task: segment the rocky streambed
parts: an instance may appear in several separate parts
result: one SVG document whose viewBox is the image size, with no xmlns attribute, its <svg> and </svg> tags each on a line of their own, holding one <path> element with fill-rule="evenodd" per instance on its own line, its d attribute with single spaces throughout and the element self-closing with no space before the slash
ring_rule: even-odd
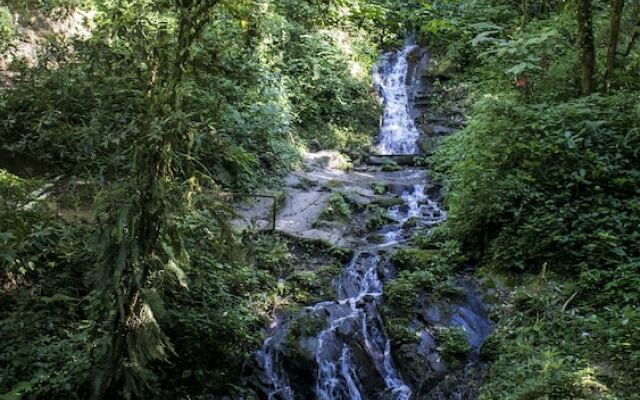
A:
<svg viewBox="0 0 640 400">
<path fill-rule="evenodd" d="M 420 97 L 418 87 L 425 54 L 419 47 L 409 45 L 397 52 L 383 56 L 377 70 L 376 81 L 385 105 L 384 119 L 376 151 L 384 160 L 373 165 L 362 162 L 352 165 L 338 154 L 330 152 L 308 153 L 305 158 L 305 168 L 287 177 L 277 220 L 277 229 L 297 238 L 321 240 L 346 249 L 353 255 L 331 282 L 334 295 L 296 310 L 276 313 L 265 333 L 267 338 L 255 356 L 254 372 L 249 381 L 266 399 L 476 399 L 483 370 L 481 346 L 492 330 L 477 282 L 461 271 L 454 248 L 433 236 L 433 229 L 446 219 L 438 188 L 432 183 L 427 168 L 400 166 L 384 159 L 384 154 L 420 153 L 420 141 L 425 135 L 416 124 L 415 99 Z M 240 210 L 236 226 L 266 226 L 269 202 L 259 202 Z"/>
<path fill-rule="evenodd" d="M 295 206 L 286 204 L 280 213 L 295 218 L 295 208 L 314 221 L 296 225 L 279 224 L 292 235 L 323 239 L 352 251 L 353 256 L 345 265 L 343 273 L 334 278 L 332 284 L 335 294 L 333 299 L 307 305 L 299 311 L 278 314 L 266 332 L 268 337 L 256 357 L 256 375 L 253 383 L 270 399 L 345 399 L 474 398 L 482 370 L 479 348 L 491 329 L 481 297 L 474 282 L 462 274 L 456 274 L 437 265 L 443 250 L 437 247 L 419 246 L 415 241 L 428 237 L 430 229 L 445 219 L 446 214 L 439 204 L 438 188 L 428 182 L 428 170 L 415 168 L 383 172 L 381 167 L 363 166 L 348 172 L 327 167 L 323 170 L 312 168 L 289 180 L 296 187 L 287 197 L 287 202 L 296 202 Z M 349 209 L 347 217 L 339 213 L 335 198 Z M 312 175 L 324 177 L 305 184 L 303 189 L 298 184 Z M 392 288 L 391 299 L 386 298 L 387 283 Z M 302 200 L 323 198 L 320 202 L 311 200 L 303 207 Z M 412 281 L 407 289 L 402 286 L 407 279 Z M 299 191 L 316 195 L 298 195 Z"/>
</svg>

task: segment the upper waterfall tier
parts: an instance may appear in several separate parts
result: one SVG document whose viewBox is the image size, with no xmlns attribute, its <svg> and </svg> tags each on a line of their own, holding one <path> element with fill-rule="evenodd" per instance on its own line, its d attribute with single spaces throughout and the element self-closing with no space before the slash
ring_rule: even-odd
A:
<svg viewBox="0 0 640 400">
<path fill-rule="evenodd" d="M 381 92 L 384 102 L 384 110 L 383 123 L 380 132 L 376 150 L 381 154 L 415 154 L 420 152 L 417 143 L 420 133 L 416 127 L 414 119 L 411 114 L 411 96 L 418 82 L 418 78 L 410 69 L 409 56 L 418 47 L 414 45 L 408 45 L 396 52 L 385 54 L 376 68 L 374 79 Z"/>
</svg>

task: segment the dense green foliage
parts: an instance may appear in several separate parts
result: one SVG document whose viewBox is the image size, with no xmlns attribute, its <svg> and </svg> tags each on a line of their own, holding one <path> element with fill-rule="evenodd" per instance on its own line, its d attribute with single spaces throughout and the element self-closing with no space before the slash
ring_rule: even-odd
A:
<svg viewBox="0 0 640 400">
<path fill-rule="evenodd" d="M 385 326 L 394 347 L 417 341 L 409 322 L 418 298 L 455 299 L 459 294 L 455 280 L 461 266 L 476 265 L 479 276 L 496 295 L 492 300 L 495 332 L 481 348 L 481 358 L 489 363 L 481 396 L 485 399 L 589 398 L 638 399 L 634 384 L 640 379 L 640 155 L 639 4 L 627 0 L 622 16 L 620 41 L 612 82 L 603 80 L 610 23 L 607 1 L 593 0 L 598 90 L 589 96 L 580 97 L 580 53 L 574 1 L 520 0 L 367 1 L 361 0 L 294 1 L 9 0 L 0 5 L 0 53 L 12 53 L 20 46 L 20 23 L 63 20 L 79 9 L 91 11 L 90 36 L 72 39 L 47 32 L 33 60 L 14 60 L 0 79 L 0 168 L 0 194 L 0 399 L 205 398 L 223 396 L 252 398 L 244 373 L 262 339 L 260 329 L 280 311 L 331 298 L 330 280 L 340 272 L 345 255 L 325 244 L 297 241 L 281 235 L 235 234 L 228 223 L 231 213 L 220 192 L 275 186 L 299 161 L 300 149 L 327 148 L 355 153 L 368 150 L 378 127 L 380 111 L 369 74 L 380 50 L 396 47 L 410 34 L 433 53 L 430 77 L 434 91 L 466 93 L 461 105 L 431 100 L 433 114 L 468 105 L 465 128 L 446 139 L 430 162 L 443 186 L 449 220 L 434 232 L 418 231 L 413 244 L 389 257 L 399 274 L 385 286 Z M 334 190 L 322 218 L 347 223 L 358 210 L 367 214 L 366 230 L 375 232 L 390 221 L 384 203 L 358 208 L 345 192 Z M 436 331 L 439 350 L 448 363 L 461 363 L 469 348 L 458 330 Z M 290 342 L 317 329 L 320 321 L 299 321 L 291 330 Z M 379 196 L 392 190 L 376 183 L 371 189 Z M 67 198 L 74 206 L 55 211 L 61 198 Z M 383 172 L 404 168 L 388 161 Z"/>
<path fill-rule="evenodd" d="M 466 239 L 469 247 L 482 246 L 487 265 L 495 268 L 523 270 L 548 263 L 551 270 L 578 273 L 588 263 L 599 266 L 601 271 L 592 283 L 594 289 L 611 280 L 607 272 L 637 260 L 639 255 L 634 245 L 640 239 L 637 227 L 640 222 L 638 187 L 640 183 L 639 160 L 637 150 L 640 145 L 640 127 L 636 124 L 639 116 L 636 99 L 625 94 L 607 97 L 596 96 L 555 104 L 522 105 L 499 97 L 484 100 L 476 108 L 476 115 L 462 134 L 451 139 L 442 154 L 448 162 L 450 178 L 447 183 L 456 196 L 451 196 L 448 203 L 453 215 L 448 226 L 454 233 Z"/>
<path fill-rule="evenodd" d="M 257 182 L 280 177 L 296 160 L 297 146 L 313 139 L 330 148 L 343 149 L 369 145 L 377 127 L 378 106 L 371 89 L 369 72 L 377 54 L 371 35 L 350 20 L 337 16 L 354 12 L 341 6 L 331 6 L 327 9 L 281 1 L 263 8 L 247 3 L 222 2 L 211 11 L 206 28 L 198 42 L 191 45 L 188 68 L 184 74 L 181 124 L 189 131 L 190 139 L 182 152 L 199 161 L 194 167 L 204 172 L 215 171 L 218 183 L 227 186 L 255 186 Z M 137 133 L 136 121 L 146 113 L 144 97 L 150 83 L 171 71 L 153 60 L 166 54 L 164 49 L 175 44 L 170 32 L 176 29 L 173 15 L 152 2 L 131 1 L 106 3 L 99 7 L 92 39 L 76 44 L 76 51 L 71 52 L 53 42 L 40 57 L 38 66 L 25 71 L 0 106 L 3 123 L 0 132 L 6 150 L 22 155 L 29 154 L 48 161 L 62 170 L 109 180 L 126 172 L 131 153 L 130 138 Z"/>
<path fill-rule="evenodd" d="M 69 17 L 79 7 L 93 12 L 90 38 L 68 40 L 59 34 L 42 36 L 37 57 L 31 60 L 14 59 L 0 97 L 1 166 L 28 175 L 39 174 L 38 179 L 23 180 L 2 170 L 1 275 L 3 349 L 0 392 L 8 398 L 175 397 L 235 391 L 243 367 L 260 341 L 259 329 L 275 310 L 326 296 L 331 277 L 336 274 L 336 258 L 311 271 L 291 271 L 301 264 L 285 241 L 258 240 L 245 249 L 226 224 L 230 216 L 216 194 L 222 189 L 248 189 L 275 183 L 297 163 L 299 150 L 313 141 L 326 148 L 353 149 L 369 145 L 376 130 L 379 110 L 369 74 L 378 52 L 377 39 L 393 38 L 393 34 L 378 36 L 371 25 L 364 24 L 360 2 L 307 4 L 284 0 L 265 3 L 225 1 L 159 2 L 145 1 L 61 1 L 10 2 L 1 9 L 0 47 L 13 52 L 21 40 L 13 24 L 26 14 L 45 24 Z M 82 209 L 52 213 L 58 199 L 40 199 L 34 190 L 51 181 L 58 174 L 53 194 L 69 197 Z M 75 200 L 67 188 L 85 185 L 90 195 Z M 65 222 L 51 214 L 88 217 L 92 222 Z M 83 209 L 93 200 L 93 216 Z"/>
<path fill-rule="evenodd" d="M 7 7 L 2 6 L 0 9 L 0 51 L 4 51 L 15 34 L 14 29 L 11 13 Z"/>
<path fill-rule="evenodd" d="M 466 128 L 445 141 L 433 163 L 445 187 L 449 219 L 443 228 L 445 234 L 461 243 L 463 251 L 478 263 L 484 276 L 508 296 L 496 306 L 497 329 L 490 341 L 492 363 L 482 395 L 485 399 L 576 398 L 638 398 L 630 382 L 637 381 L 640 369 L 640 333 L 637 329 L 640 255 L 638 251 L 640 212 L 640 154 L 640 134 L 637 79 L 630 76 L 638 71 L 634 54 L 619 57 L 612 93 L 576 98 L 580 90 L 577 47 L 566 45 L 577 41 L 573 4 L 557 2 L 528 2 L 527 14 L 503 1 L 482 0 L 450 4 L 444 11 L 458 10 L 454 18 L 465 25 L 463 29 L 452 28 L 441 39 L 441 57 L 463 73 L 447 86 L 466 85 L 473 103 Z M 597 43 L 606 43 L 609 17 L 605 2 L 594 2 L 594 21 Z M 633 46 L 632 30 L 637 18 L 637 7 L 629 3 L 622 19 L 630 34 L 620 36 L 621 43 Z M 599 66 L 603 65 L 606 52 L 598 52 Z"/>
</svg>

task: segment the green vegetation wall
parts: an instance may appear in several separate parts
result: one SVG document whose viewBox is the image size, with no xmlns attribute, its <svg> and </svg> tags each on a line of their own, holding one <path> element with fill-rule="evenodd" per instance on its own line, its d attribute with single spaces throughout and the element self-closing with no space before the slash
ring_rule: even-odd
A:
<svg viewBox="0 0 640 400">
<path fill-rule="evenodd" d="M 248 190 L 264 185 L 271 187 L 299 161 L 300 150 L 307 146 L 356 151 L 369 145 L 377 130 L 380 106 L 371 86 L 371 70 L 382 43 L 392 43 L 399 35 L 400 18 L 385 23 L 385 15 L 396 15 L 395 3 L 355 1 L 304 2 L 283 0 L 263 1 L 196 0 L 192 1 L 108 0 L 7 1 L 0 8 L 0 50 L 12 60 L 2 72 L 0 99 L 0 167 L 11 170 L 0 170 L 0 274 L 0 399 L 172 398 L 230 394 L 235 397 L 250 395 L 239 379 L 261 341 L 262 320 L 276 303 L 292 296 L 306 298 L 318 279 L 304 273 L 283 286 L 293 264 L 286 241 L 252 238 L 246 244 L 229 229 L 230 210 L 216 197 L 221 190 Z M 90 221 L 59 219 L 47 196 L 68 196 Z M 63 30 L 82 11 L 87 36 L 74 36 Z M 19 57 L 26 44 L 36 52 L 35 57 Z M 25 32 L 37 39 L 28 42 Z"/>
<path fill-rule="evenodd" d="M 184 122 L 194 132 L 191 143 L 184 150 L 199 161 L 199 166 L 214 171 L 219 183 L 225 186 L 251 185 L 281 176 L 296 162 L 298 150 L 313 141 L 326 148 L 354 150 L 369 145 L 377 130 L 379 106 L 371 85 L 371 68 L 378 54 L 374 33 L 361 26 L 360 3 L 315 5 L 297 2 L 271 1 L 262 3 L 221 1 L 214 8 L 200 40 L 193 45 L 189 69 L 186 73 Z M 0 128 L 4 153 L 33 156 L 63 171 L 98 176 L 108 180 L 125 173 L 131 156 L 132 124 L 145 111 L 142 102 L 147 85 L 155 75 L 169 72 L 155 71 L 150 59 L 173 41 L 174 21 L 164 15 L 161 6 L 142 1 L 86 3 L 96 12 L 91 39 L 62 44 L 57 37 L 44 37 L 36 65 L 26 65 L 17 61 L 12 66 L 13 83 L 2 98 L 0 113 L 4 122 Z M 12 31 L 3 23 L 2 40 L 7 42 Z M 3 7 L 2 20 L 12 18 Z"/>
<path fill-rule="evenodd" d="M 495 305 L 496 332 L 485 347 L 485 357 L 492 361 L 481 396 L 486 399 L 577 398 L 637 399 L 632 382 L 639 380 L 640 334 L 638 328 L 640 289 L 640 254 L 638 250 L 640 215 L 640 143 L 638 67 L 638 3 L 626 2 L 620 21 L 623 27 L 615 54 L 613 76 L 606 69 L 614 9 L 605 1 L 584 2 L 473 0 L 444 2 L 430 10 L 447 21 L 423 25 L 422 37 L 432 42 L 439 59 L 440 85 L 468 91 L 468 113 L 466 127 L 445 141 L 434 158 L 434 169 L 443 183 L 449 219 L 440 232 L 458 241 L 480 270 L 480 274 L 506 296 Z M 592 77 L 595 94 L 583 97 L 581 42 L 577 19 L 578 3 L 589 3 L 596 51 L 596 72 Z"/>
</svg>

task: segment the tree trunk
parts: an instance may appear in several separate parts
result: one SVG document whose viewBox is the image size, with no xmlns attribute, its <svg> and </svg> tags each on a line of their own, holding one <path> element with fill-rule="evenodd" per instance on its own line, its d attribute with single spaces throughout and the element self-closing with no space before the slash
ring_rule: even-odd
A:
<svg viewBox="0 0 640 400">
<path fill-rule="evenodd" d="M 577 0 L 577 4 L 578 8 L 577 17 L 579 32 L 580 58 L 581 68 L 581 94 L 585 96 L 589 95 L 595 90 L 596 58 L 592 18 L 592 13 L 591 0 Z"/>
<path fill-rule="evenodd" d="M 621 55 L 625 57 L 629 56 L 634 47 L 637 40 L 640 35 L 640 2 L 634 4 L 631 10 L 633 20 L 635 21 L 633 27 L 628 31 L 632 31 L 633 33 L 630 39 L 627 44 L 626 49 Z"/>
<path fill-rule="evenodd" d="M 219 0 L 203 0 L 195 5 L 188 0 L 176 0 L 178 23 L 178 28 L 174 60 L 155 58 L 145 94 L 147 119 L 141 119 L 140 142 L 151 139 L 153 143 L 147 146 L 140 145 L 140 161 L 133 166 L 139 172 L 133 182 L 142 192 L 141 198 L 132 212 L 136 213 L 132 220 L 138 220 L 129 226 L 131 238 L 138 244 L 139 254 L 132 256 L 132 252 L 127 253 L 127 265 L 122 273 L 122 282 L 117 282 L 113 290 L 116 301 L 116 311 L 110 345 L 98 370 L 91 396 L 91 400 L 102 400 L 115 397 L 125 366 L 138 363 L 137 368 L 148 368 L 147 361 L 151 359 L 160 359 L 166 361 L 165 347 L 172 348 L 169 339 L 160 328 L 150 333 L 146 326 L 146 335 L 153 335 L 149 340 L 154 342 L 155 354 L 143 354 L 135 337 L 145 305 L 143 293 L 149 275 L 157 266 L 159 257 L 157 253 L 162 244 L 160 235 L 163 227 L 167 225 L 168 204 L 160 187 L 171 173 L 173 149 L 176 143 L 184 139 L 183 129 L 177 124 L 163 131 L 162 143 L 155 145 L 156 138 L 147 133 L 147 128 L 168 108 L 173 115 L 182 112 L 182 103 L 179 91 L 190 56 L 190 47 L 199 36 L 210 18 L 210 10 Z M 158 70 L 163 62 L 168 67 L 172 62 L 172 73 L 159 86 L 157 81 Z M 145 382 L 138 377 L 139 382 L 132 382 L 135 390 Z M 132 398 L 128 386 L 121 397 Z M 166 92 L 154 93 L 156 86 L 161 87 Z"/>
<path fill-rule="evenodd" d="M 611 84 L 612 83 L 616 65 L 616 61 L 617 51 L 620 33 L 620 25 L 622 13 L 624 6 L 624 0 L 611 0 L 610 21 L 610 28 L 608 44 L 607 61 L 606 87 L 606 91 L 609 92 Z"/>
</svg>

